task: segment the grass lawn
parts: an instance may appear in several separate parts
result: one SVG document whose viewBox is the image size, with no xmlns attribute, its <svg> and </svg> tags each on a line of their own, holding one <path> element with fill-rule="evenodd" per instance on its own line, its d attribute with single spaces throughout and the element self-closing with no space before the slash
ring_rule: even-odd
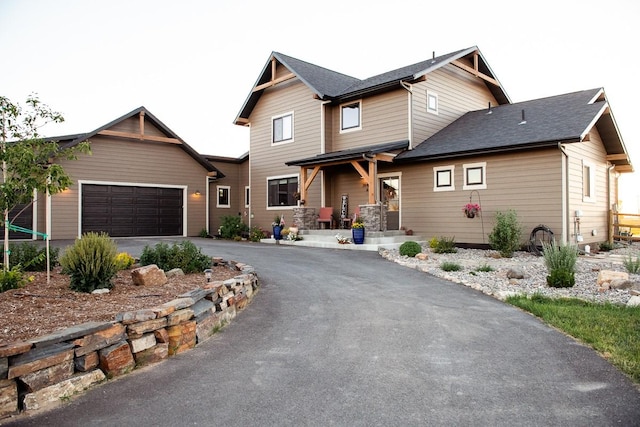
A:
<svg viewBox="0 0 640 427">
<path fill-rule="evenodd" d="M 528 298 L 524 296 L 508 297 L 507 302 L 531 313 L 553 326 L 576 338 L 596 350 L 615 366 L 628 375 L 635 383 L 640 384 L 640 307 L 627 307 L 610 304 L 592 303 L 577 299 L 555 299 L 537 295 Z"/>
</svg>

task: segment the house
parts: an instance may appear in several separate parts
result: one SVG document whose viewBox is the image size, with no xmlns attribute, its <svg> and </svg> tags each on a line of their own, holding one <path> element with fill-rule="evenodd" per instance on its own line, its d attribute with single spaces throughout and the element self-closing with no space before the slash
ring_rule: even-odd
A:
<svg viewBox="0 0 640 427">
<path fill-rule="evenodd" d="M 291 217 L 300 228 L 315 228 L 314 219 L 320 207 L 334 207 L 334 217 L 349 216 L 358 205 L 368 230 L 382 231 L 409 229 L 426 238 L 442 236 L 455 237 L 457 242 L 478 245 L 486 244 L 497 212 L 514 209 L 523 227 L 523 243 L 533 228 L 544 223 L 561 241 L 583 243 L 598 242 L 608 239 L 608 214 L 617 205 L 617 177 L 633 168 L 603 89 L 599 88 L 513 104 L 480 50 L 474 46 L 361 80 L 273 51 L 236 117 L 235 124 L 250 127 L 248 186 L 251 225 L 267 227 L 276 213 Z M 482 214 L 472 219 L 464 218 L 462 208 L 468 202 L 480 204 Z"/>
<path fill-rule="evenodd" d="M 17 221 L 23 227 L 47 234 L 53 239 L 74 239 L 86 232 L 105 232 L 114 237 L 153 236 L 196 236 L 207 227 L 209 185 L 225 177 L 219 170 L 187 144 L 145 108 L 141 107 L 89 133 L 52 138 L 63 148 L 71 147 L 87 139 L 91 146 L 92 155 L 80 155 L 76 161 L 60 160 L 61 164 L 75 183 L 69 189 L 52 196 L 36 195 L 33 205 L 22 213 Z M 33 238 L 29 234 L 21 238 Z"/>
</svg>

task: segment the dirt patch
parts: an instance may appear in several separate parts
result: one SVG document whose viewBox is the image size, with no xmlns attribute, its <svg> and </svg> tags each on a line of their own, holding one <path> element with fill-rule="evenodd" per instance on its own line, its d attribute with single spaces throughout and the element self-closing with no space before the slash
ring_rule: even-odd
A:
<svg viewBox="0 0 640 427">
<path fill-rule="evenodd" d="M 11 342 L 32 339 L 71 326 L 91 321 L 113 321 L 117 313 L 153 307 L 172 300 L 182 293 L 201 287 L 204 283 L 204 277 L 202 273 L 171 277 L 163 286 L 143 287 L 134 285 L 131 278 L 131 270 L 120 271 L 113 280 L 114 286 L 108 294 L 87 294 L 73 291 L 69 289 L 70 281 L 69 276 L 61 274 L 59 268 L 52 271 L 48 285 L 46 273 L 24 273 L 28 276 L 33 276 L 33 281 L 20 289 L 10 290 L 0 294 L 0 345 Z M 239 272 L 223 266 L 213 267 L 213 280 L 224 280 L 237 276 Z"/>
</svg>

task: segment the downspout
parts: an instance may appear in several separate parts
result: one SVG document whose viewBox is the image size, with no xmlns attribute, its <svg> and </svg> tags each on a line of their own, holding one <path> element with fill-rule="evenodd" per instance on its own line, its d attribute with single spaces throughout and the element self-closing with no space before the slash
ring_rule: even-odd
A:
<svg viewBox="0 0 640 427">
<path fill-rule="evenodd" d="M 562 243 L 568 243 L 569 241 L 568 229 L 570 229 L 569 218 L 569 168 L 568 161 L 569 157 L 564 147 L 561 142 L 558 142 L 558 148 L 563 155 L 561 168 L 562 174 L 562 193 L 561 197 L 562 211 Z"/>
<path fill-rule="evenodd" d="M 613 209 L 611 199 L 611 188 L 612 184 L 611 179 L 611 173 L 614 168 L 615 170 L 615 165 L 611 164 L 607 169 L 607 235 L 608 233 L 607 240 L 611 243 L 613 243 L 613 225 L 612 227 L 613 220 L 612 211 Z M 618 210 L 618 183 L 616 178 L 616 213 Z"/>
<path fill-rule="evenodd" d="M 327 100 L 323 100 L 320 105 L 321 110 L 320 119 L 320 154 L 326 154 L 326 105 L 332 101 Z M 321 199 L 320 202 L 320 206 L 325 207 L 326 198 L 325 197 L 325 177 L 324 172 L 322 169 L 320 172 L 321 191 L 320 195 Z"/>
<path fill-rule="evenodd" d="M 413 98 L 412 85 L 401 80 L 400 84 L 403 88 L 407 90 L 408 94 L 408 133 L 407 138 L 408 136 L 409 144 L 408 149 L 411 150 L 414 148 L 412 143 L 413 139 L 413 128 L 412 124 L 413 112 Z"/>
</svg>

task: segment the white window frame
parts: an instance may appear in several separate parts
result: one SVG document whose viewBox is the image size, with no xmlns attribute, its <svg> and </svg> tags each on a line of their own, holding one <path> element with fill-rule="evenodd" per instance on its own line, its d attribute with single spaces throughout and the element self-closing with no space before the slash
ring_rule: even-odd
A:
<svg viewBox="0 0 640 427">
<path fill-rule="evenodd" d="M 433 180 L 434 178 L 433 187 L 433 192 L 451 191 L 455 191 L 455 165 L 448 165 L 446 166 L 433 167 Z M 449 185 L 438 185 L 438 177 L 441 172 L 449 172 L 450 180 Z"/>
<path fill-rule="evenodd" d="M 271 119 L 271 145 L 280 145 L 294 142 L 294 111 L 289 112 L 274 116 Z M 281 140 L 275 141 L 275 124 L 277 120 L 287 118 L 285 117 L 290 117 L 290 131 L 291 135 L 290 138 L 284 138 Z M 283 137 L 284 135 L 284 126 L 283 128 Z"/>
<path fill-rule="evenodd" d="M 593 163 L 583 160 L 582 163 L 582 198 L 583 202 L 593 203 L 596 202 L 596 198 L 595 171 L 595 166 Z M 586 185 L 588 185 L 589 195 L 585 194 Z M 588 172 L 588 177 L 584 176 Z M 588 171 L 585 170 L 588 169 Z"/>
<path fill-rule="evenodd" d="M 437 93 L 427 90 L 426 93 L 426 108 L 427 112 L 433 114 L 438 115 L 439 113 L 439 98 Z M 435 100 L 435 108 L 431 108 L 431 102 L 430 102 L 432 99 Z"/>
<path fill-rule="evenodd" d="M 244 196 L 245 200 L 245 208 L 251 207 L 250 206 L 250 186 L 245 186 Z"/>
<path fill-rule="evenodd" d="M 231 203 L 230 199 L 231 195 L 231 187 L 229 186 L 217 185 L 216 188 L 216 207 L 219 208 L 229 208 L 231 207 Z M 227 194 L 227 204 L 221 204 L 220 201 L 220 191 L 222 190 L 226 190 Z"/>
<path fill-rule="evenodd" d="M 477 162 L 479 163 L 463 164 L 463 190 L 486 189 L 487 187 L 487 181 L 486 177 L 487 173 L 487 166 L 486 162 Z M 480 178 L 481 182 L 475 182 L 469 183 L 468 171 L 472 169 L 481 169 L 481 176 Z"/>
<path fill-rule="evenodd" d="M 267 210 L 285 210 L 292 209 L 298 206 L 297 200 L 294 205 L 269 206 L 269 181 L 282 179 L 297 178 L 298 182 L 298 185 L 300 185 L 300 178 L 299 174 L 293 174 L 289 175 L 270 176 L 266 177 L 266 196 L 265 205 Z"/>
<path fill-rule="evenodd" d="M 362 112 L 363 104 L 361 99 L 356 101 L 349 102 L 340 105 L 339 111 L 340 119 L 340 133 L 346 133 L 350 132 L 362 130 Z M 355 104 L 359 105 L 358 106 L 358 125 L 351 127 L 345 129 L 343 122 L 343 114 L 344 108 Z"/>
</svg>

